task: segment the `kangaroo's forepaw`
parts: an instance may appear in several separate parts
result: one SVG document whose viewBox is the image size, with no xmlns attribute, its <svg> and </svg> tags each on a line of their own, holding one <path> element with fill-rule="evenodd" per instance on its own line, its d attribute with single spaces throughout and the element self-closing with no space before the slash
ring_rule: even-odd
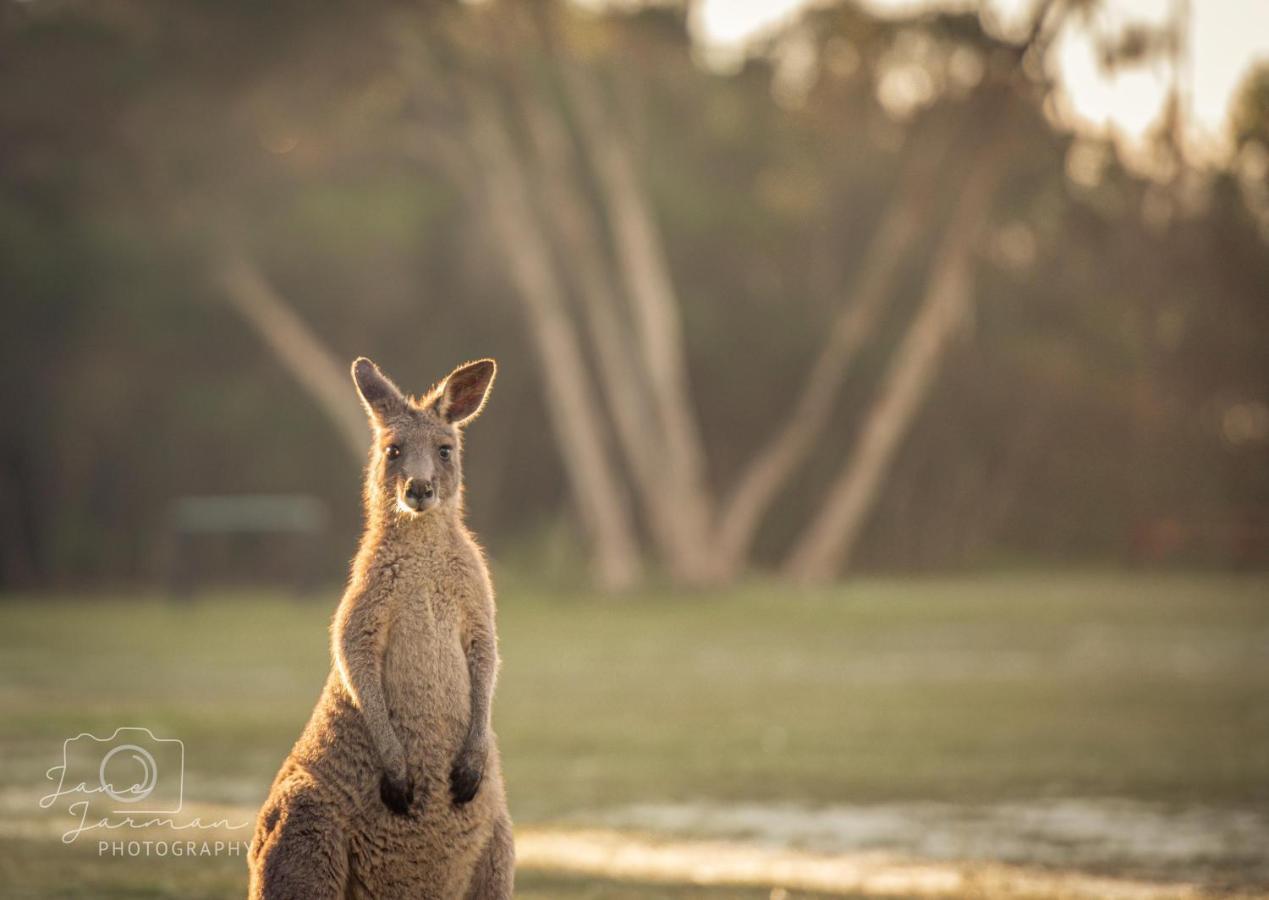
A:
<svg viewBox="0 0 1269 900">
<path fill-rule="evenodd" d="M 387 809 L 398 815 L 407 816 L 414 801 L 414 785 L 407 779 L 396 779 L 385 773 L 381 776 L 380 789 L 380 796 Z"/>
<path fill-rule="evenodd" d="M 476 796 L 483 778 L 483 759 L 467 759 L 460 756 L 451 771 L 450 778 L 451 793 L 455 803 L 460 805 L 468 803 Z"/>
</svg>

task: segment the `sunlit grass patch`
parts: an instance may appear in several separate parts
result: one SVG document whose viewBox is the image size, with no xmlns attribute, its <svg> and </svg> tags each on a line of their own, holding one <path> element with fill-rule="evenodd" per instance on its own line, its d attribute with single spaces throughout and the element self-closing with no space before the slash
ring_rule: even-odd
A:
<svg viewBox="0 0 1269 900">
<path fill-rule="evenodd" d="M 519 825 L 597 822 L 616 809 L 642 804 L 789 805 L 810 810 L 861 804 L 939 802 L 956 805 L 1113 798 L 1177 809 L 1259 811 L 1269 799 L 1269 578 L 1208 576 L 1041 575 L 861 582 L 803 593 L 775 583 L 752 583 L 730 591 L 635 596 L 614 601 L 500 578 L 500 628 L 504 663 L 495 712 L 514 817 Z M 13 598 L 0 604 L 0 793 L 10 822 L 49 815 L 36 804 L 63 740 L 82 731 L 106 733 L 121 725 L 142 725 L 186 742 L 186 787 L 193 800 L 255 808 L 310 712 L 328 668 L 327 627 L 337 596 L 332 590 L 311 604 L 271 594 L 208 595 L 185 607 L 146 597 Z M 20 895 L 49 896 L 81 877 L 102 885 L 103 896 L 223 896 L 242 892 L 244 866 L 238 861 L 95 860 L 39 840 L 6 836 L 0 849 L 5 884 Z M 556 896 L 717 896 L 683 893 L 565 877 Z M 525 896 L 548 895 L 557 882 L 532 874 Z M 1254 865 L 1226 876 L 1245 883 Z M 1215 877 L 1198 858 L 1195 877 Z"/>
</svg>

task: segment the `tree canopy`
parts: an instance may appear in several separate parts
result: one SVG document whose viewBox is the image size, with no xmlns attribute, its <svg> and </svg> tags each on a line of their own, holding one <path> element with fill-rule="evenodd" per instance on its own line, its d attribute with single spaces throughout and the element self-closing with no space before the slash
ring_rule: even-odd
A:
<svg viewBox="0 0 1269 900">
<path fill-rule="evenodd" d="M 847 1 L 817 8 L 752 50 L 734 72 L 702 67 L 678 6 L 586 11 L 563 5 L 139 2 L 7 5 L 0 32 L 0 266 L 7 328 L 1 329 L 0 585 L 152 577 L 172 499 L 185 494 L 297 491 L 319 495 L 337 512 L 326 572 L 338 575 L 357 525 L 356 433 L 339 426 L 338 398 L 323 399 L 324 369 L 287 364 L 284 335 L 254 315 L 273 298 L 338 365 L 369 352 L 417 391 L 466 358 L 498 357 L 498 389 L 470 440 L 468 499 L 474 527 L 508 557 L 542 560 L 564 521 L 589 555 L 625 541 L 626 564 L 696 581 L 756 568 L 941 567 L 1039 559 L 1264 563 L 1269 553 L 1269 314 L 1264 219 L 1269 151 L 1265 70 L 1248 79 L 1231 124 L 1239 163 L 1160 183 L 1126 168 L 1107 142 L 1063 130 L 1045 111 L 1052 87 L 1027 55 L 1041 49 L 990 34 L 972 12 L 880 18 Z M 904 365 L 938 345 L 920 384 Z M 885 451 L 876 485 L 863 487 L 871 453 Z M 894 436 L 885 399 L 911 420 Z M 849 529 L 833 523 L 863 503 Z"/>
</svg>

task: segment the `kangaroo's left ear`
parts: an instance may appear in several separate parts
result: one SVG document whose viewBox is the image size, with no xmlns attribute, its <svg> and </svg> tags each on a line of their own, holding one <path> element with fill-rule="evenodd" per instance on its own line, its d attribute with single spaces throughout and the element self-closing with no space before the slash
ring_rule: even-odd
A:
<svg viewBox="0 0 1269 900">
<path fill-rule="evenodd" d="M 451 424 L 462 425 L 477 416 L 483 408 L 496 375 L 496 362 L 492 359 L 483 359 L 458 366 L 444 381 L 436 406 L 438 413 Z"/>
</svg>

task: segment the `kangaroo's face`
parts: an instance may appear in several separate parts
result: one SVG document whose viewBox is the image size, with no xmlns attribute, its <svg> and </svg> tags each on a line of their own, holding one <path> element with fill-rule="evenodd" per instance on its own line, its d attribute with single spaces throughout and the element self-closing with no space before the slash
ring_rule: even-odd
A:
<svg viewBox="0 0 1269 900">
<path fill-rule="evenodd" d="M 441 384 L 418 399 L 407 398 L 369 359 L 359 358 L 353 365 L 353 377 L 375 433 L 367 479 L 367 492 L 378 508 L 393 508 L 403 516 L 419 516 L 443 504 L 456 504 L 461 492 L 461 428 L 481 411 L 497 370 L 493 360 L 482 360 L 456 368 Z"/>
<path fill-rule="evenodd" d="M 378 488 L 394 499 L 399 511 L 409 514 L 426 512 L 439 504 L 443 498 L 452 499 L 457 496 L 461 480 L 458 430 L 442 422 L 432 410 L 415 408 L 411 405 L 378 430 L 375 450 L 381 463 L 376 468 Z"/>
</svg>

